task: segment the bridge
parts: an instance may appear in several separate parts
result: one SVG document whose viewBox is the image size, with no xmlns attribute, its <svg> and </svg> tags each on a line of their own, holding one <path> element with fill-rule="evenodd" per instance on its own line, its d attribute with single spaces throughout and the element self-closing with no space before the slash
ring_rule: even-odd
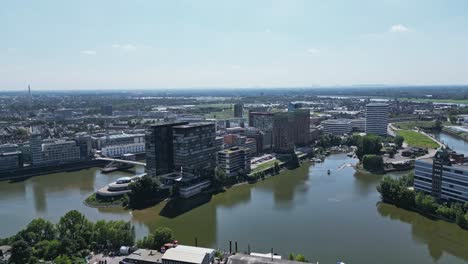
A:
<svg viewBox="0 0 468 264">
<path fill-rule="evenodd" d="M 114 162 L 122 163 L 135 165 L 146 166 L 146 163 L 135 161 L 130 160 L 118 159 L 103 157 L 97 157 L 94 159 L 99 160 Z"/>
</svg>

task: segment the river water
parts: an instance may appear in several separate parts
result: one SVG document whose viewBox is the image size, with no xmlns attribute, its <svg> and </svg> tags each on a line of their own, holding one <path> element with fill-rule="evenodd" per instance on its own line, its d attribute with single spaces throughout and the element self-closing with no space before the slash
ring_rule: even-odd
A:
<svg viewBox="0 0 468 264">
<path fill-rule="evenodd" d="M 133 221 L 139 238 L 158 226 L 168 226 L 174 230 L 176 238 L 183 244 L 192 244 L 196 236 L 199 245 L 227 249 L 229 241 L 238 241 L 239 251 L 246 251 L 249 244 L 254 252 L 269 252 L 272 247 L 279 254 L 286 255 L 291 252 L 302 253 L 310 260 L 322 263 L 335 263 L 339 260 L 349 263 L 468 263 L 468 232 L 455 225 L 441 221 L 434 221 L 414 213 L 403 210 L 390 205 L 380 204 L 376 187 L 382 176 L 357 173 L 352 167 L 338 168 L 343 164 L 357 162 L 341 153 L 327 158 L 324 163 L 315 165 L 307 163 L 295 170 L 286 172 L 255 184 L 245 184 L 213 196 L 200 196 L 186 200 L 163 203 L 151 208 L 131 212 L 119 209 L 97 209 L 84 206 L 82 201 L 96 189 L 122 176 L 131 175 L 124 172 L 101 174 L 97 167 L 74 172 L 51 174 L 13 183 L 0 181 L 0 237 L 12 235 L 37 216 L 56 221 L 68 210 L 77 209 L 91 219 L 119 219 Z M 465 146 L 448 135 L 442 134 L 444 141 L 453 140 L 454 146 Z M 143 172 L 143 167 L 137 167 L 134 173 Z M 327 174 L 326 169 L 331 169 L 331 175 Z"/>
</svg>

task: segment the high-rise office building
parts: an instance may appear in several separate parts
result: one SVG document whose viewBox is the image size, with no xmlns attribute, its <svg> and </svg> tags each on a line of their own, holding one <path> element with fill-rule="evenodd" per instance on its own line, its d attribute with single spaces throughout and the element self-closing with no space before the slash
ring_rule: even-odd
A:
<svg viewBox="0 0 468 264">
<path fill-rule="evenodd" d="M 174 126 L 185 125 L 189 122 L 179 122 L 177 123 L 172 123 L 166 124 L 154 125 L 149 128 L 145 138 L 146 166 L 146 173 L 151 176 L 166 174 L 172 172 L 174 168 L 173 128 Z"/>
<path fill-rule="evenodd" d="M 176 170 L 182 169 L 185 171 L 198 175 L 207 175 L 213 173 L 216 166 L 216 154 L 219 146 L 216 143 L 216 131 L 214 123 L 208 123 L 197 123 L 174 126 L 173 128 L 174 160 L 174 165 Z"/>
<path fill-rule="evenodd" d="M 275 152 L 282 153 L 294 153 L 294 115 L 288 112 L 281 112 L 279 113 L 275 113 L 273 117 L 273 148 Z"/>
<path fill-rule="evenodd" d="M 234 117 L 241 117 L 239 118 L 243 117 L 243 104 L 239 102 L 239 103 L 234 104 Z"/>
<path fill-rule="evenodd" d="M 101 115 L 108 116 L 112 116 L 113 114 L 113 106 L 111 105 L 105 105 L 101 106 Z"/>
<path fill-rule="evenodd" d="M 308 144 L 310 140 L 309 134 L 310 126 L 310 110 L 308 109 L 295 109 L 292 113 L 294 121 L 293 134 L 293 140 L 294 144 L 301 146 Z"/>
<path fill-rule="evenodd" d="M 284 153 L 290 153 L 294 151 L 294 145 L 298 145 L 300 146 L 308 144 L 310 140 L 310 110 L 306 109 L 297 109 L 291 112 L 286 112 L 274 113 L 273 120 L 273 147 L 275 152 Z"/>
<path fill-rule="evenodd" d="M 381 136 L 387 136 L 387 130 L 389 114 L 389 105 L 384 103 L 370 103 L 366 105 L 366 119 L 365 132 L 368 134 L 373 134 Z"/>
<path fill-rule="evenodd" d="M 249 125 L 250 127 L 254 127 L 264 131 L 271 131 L 273 128 L 273 113 L 267 112 L 249 112 Z"/>
</svg>

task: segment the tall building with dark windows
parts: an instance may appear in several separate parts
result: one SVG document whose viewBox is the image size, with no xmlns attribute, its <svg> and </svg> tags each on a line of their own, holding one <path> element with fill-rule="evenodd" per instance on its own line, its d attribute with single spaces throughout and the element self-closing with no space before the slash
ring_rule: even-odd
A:
<svg viewBox="0 0 468 264">
<path fill-rule="evenodd" d="M 387 130 L 389 114 L 389 105 L 384 103 L 370 103 L 366 105 L 366 117 L 365 132 L 368 134 L 373 134 L 381 136 L 387 136 Z"/>
<path fill-rule="evenodd" d="M 113 114 L 113 106 L 111 105 L 105 105 L 101 106 L 101 115 L 108 116 L 112 116 Z"/>
<path fill-rule="evenodd" d="M 282 153 L 293 153 L 295 145 L 302 146 L 308 144 L 310 140 L 310 110 L 306 109 L 297 109 L 290 112 L 286 112 L 274 113 L 273 120 L 273 147 L 275 152 Z"/>
<path fill-rule="evenodd" d="M 174 126 L 173 131 L 174 157 L 174 165 L 176 170 L 182 170 L 199 176 L 202 175 L 207 175 L 213 172 L 216 166 L 216 159 L 218 148 L 219 147 L 216 141 L 216 129 L 214 123 L 197 123 Z"/>
<path fill-rule="evenodd" d="M 275 113 L 273 117 L 273 150 L 278 153 L 294 153 L 294 116 L 289 112 L 281 112 L 279 113 Z"/>
<path fill-rule="evenodd" d="M 309 137 L 310 129 L 310 110 L 308 109 L 295 109 L 292 113 L 294 116 L 293 138 L 294 144 L 301 146 L 308 144 L 310 140 L 310 135 Z"/>
<path fill-rule="evenodd" d="M 243 104 L 239 102 L 239 103 L 234 104 L 234 117 L 241 117 L 239 118 L 243 117 Z"/>
<path fill-rule="evenodd" d="M 156 125 L 151 126 L 148 130 L 145 137 L 146 167 L 146 173 L 151 176 L 166 174 L 174 170 L 174 164 L 173 131 L 173 127 L 188 124 L 188 122 L 181 122 L 177 123 L 173 123 Z"/>
</svg>

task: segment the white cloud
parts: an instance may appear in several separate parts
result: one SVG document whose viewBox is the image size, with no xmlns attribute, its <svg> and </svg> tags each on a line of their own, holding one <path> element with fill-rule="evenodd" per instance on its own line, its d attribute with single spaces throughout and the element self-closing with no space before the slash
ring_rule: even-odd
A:
<svg viewBox="0 0 468 264">
<path fill-rule="evenodd" d="M 307 53 L 314 55 L 318 55 L 320 52 L 320 50 L 316 48 L 309 48 L 308 50 L 307 48 Z"/>
<path fill-rule="evenodd" d="M 400 33 L 409 32 L 410 30 L 409 28 L 401 24 L 394 24 L 396 25 L 392 25 L 389 30 L 392 33 Z"/>
<path fill-rule="evenodd" d="M 138 48 L 135 45 L 131 44 L 114 44 L 113 43 L 112 48 L 118 49 L 129 52 L 135 51 Z"/>
<path fill-rule="evenodd" d="M 97 52 L 94 50 L 83 50 L 82 49 L 81 54 L 86 55 L 96 55 Z"/>
</svg>

